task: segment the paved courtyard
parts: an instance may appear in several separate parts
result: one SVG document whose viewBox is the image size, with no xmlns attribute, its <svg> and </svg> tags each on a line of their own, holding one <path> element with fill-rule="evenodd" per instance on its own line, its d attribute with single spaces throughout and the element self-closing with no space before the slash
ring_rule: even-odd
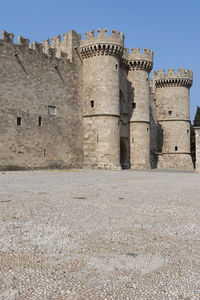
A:
<svg viewBox="0 0 200 300">
<path fill-rule="evenodd" d="M 59 170 L 42 171 L 0 172 L 0 300 L 4 300 L 87 299 L 143 299 L 200 299 L 200 175 L 190 172 L 131 171 Z"/>
</svg>

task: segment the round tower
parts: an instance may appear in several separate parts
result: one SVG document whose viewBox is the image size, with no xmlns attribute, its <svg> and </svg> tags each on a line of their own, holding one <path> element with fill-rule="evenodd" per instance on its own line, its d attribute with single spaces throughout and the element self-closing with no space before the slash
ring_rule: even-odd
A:
<svg viewBox="0 0 200 300">
<path fill-rule="evenodd" d="M 131 84 L 131 96 L 130 94 L 131 102 L 130 131 L 130 161 L 132 169 L 146 169 L 151 168 L 150 159 L 150 110 L 149 91 L 150 89 L 149 74 L 153 67 L 153 51 L 148 49 L 144 49 L 142 54 L 140 52 L 140 48 L 134 48 L 131 55 L 129 55 L 129 67 L 128 80 Z"/>
<path fill-rule="evenodd" d="M 92 167 L 112 169 L 120 169 L 120 147 L 119 124 L 119 119 L 120 115 L 119 110 L 119 61 L 123 53 L 124 41 L 124 36 L 118 31 L 112 30 L 111 36 L 107 36 L 107 29 L 99 29 L 98 32 L 97 37 L 94 37 L 94 31 L 86 32 L 86 39 L 81 44 L 80 49 L 83 62 L 83 130 L 84 164 L 85 167 Z"/>
<path fill-rule="evenodd" d="M 158 125 L 159 151 L 160 153 L 158 157 L 158 168 L 192 169 L 193 169 L 193 165 L 191 157 L 190 144 L 190 103 L 189 90 L 192 85 L 193 79 L 193 74 L 191 70 L 178 69 L 176 74 L 173 69 L 169 69 L 166 75 L 163 69 L 157 72 L 154 71 L 153 78 L 156 90 L 157 119 Z"/>
</svg>

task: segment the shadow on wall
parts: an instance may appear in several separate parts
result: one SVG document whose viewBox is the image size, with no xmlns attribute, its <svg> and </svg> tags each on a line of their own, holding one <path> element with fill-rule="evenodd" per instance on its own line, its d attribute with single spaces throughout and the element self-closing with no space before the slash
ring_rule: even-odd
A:
<svg viewBox="0 0 200 300">
<path fill-rule="evenodd" d="M 132 83 L 129 81 L 127 81 L 128 97 L 129 100 L 130 98 L 130 103 L 128 103 L 130 115 L 129 116 L 129 120 L 131 120 L 135 106 L 134 104 L 133 106 L 134 100 L 134 90 L 135 90 L 133 86 L 132 88 Z"/>
<path fill-rule="evenodd" d="M 150 120 L 151 132 L 150 130 L 151 136 L 150 140 L 151 146 L 151 167 L 152 169 L 157 168 L 159 154 L 162 153 L 163 145 L 163 130 L 162 125 L 156 122 L 153 117 L 152 112 L 152 108 L 150 107 Z"/>
</svg>

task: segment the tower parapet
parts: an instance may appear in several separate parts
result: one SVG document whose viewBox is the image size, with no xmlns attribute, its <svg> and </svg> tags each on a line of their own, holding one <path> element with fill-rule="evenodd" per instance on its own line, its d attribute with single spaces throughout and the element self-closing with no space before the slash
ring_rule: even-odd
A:
<svg viewBox="0 0 200 300">
<path fill-rule="evenodd" d="M 84 59 L 92 56 L 107 55 L 119 56 L 120 58 L 123 54 L 124 44 L 124 37 L 123 33 L 120 33 L 120 31 L 112 30 L 111 32 L 111 36 L 107 36 L 107 29 L 98 29 L 98 33 L 96 37 L 94 35 L 94 30 L 92 30 L 88 32 L 86 32 L 86 39 L 81 41 L 80 47 L 81 51 L 82 58 Z"/>
<path fill-rule="evenodd" d="M 156 88 L 167 87 L 175 87 L 177 86 L 190 88 L 192 86 L 193 80 L 193 72 L 190 70 L 184 70 L 183 68 L 179 68 L 177 73 L 173 70 L 175 69 L 168 69 L 168 73 L 165 73 L 164 69 L 159 70 L 158 72 L 156 71 L 154 71 L 153 75 L 153 79 L 155 83 Z"/>
<path fill-rule="evenodd" d="M 154 54 L 152 50 L 145 48 L 143 49 L 143 53 L 140 52 L 140 48 L 134 48 L 133 47 L 132 52 L 128 57 L 129 63 L 129 69 L 132 70 L 141 70 L 149 72 L 152 70 L 153 66 L 153 58 Z"/>
</svg>

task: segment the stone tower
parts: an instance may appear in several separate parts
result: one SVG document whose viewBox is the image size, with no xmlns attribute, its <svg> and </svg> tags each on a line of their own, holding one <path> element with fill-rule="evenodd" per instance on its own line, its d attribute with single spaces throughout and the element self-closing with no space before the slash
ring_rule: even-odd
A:
<svg viewBox="0 0 200 300">
<path fill-rule="evenodd" d="M 193 165 L 191 157 L 190 146 L 190 111 L 189 90 L 192 85 L 193 79 L 193 74 L 191 70 L 178 69 L 178 73 L 174 73 L 174 69 L 169 69 L 166 75 L 163 69 L 158 72 L 154 72 L 153 80 L 155 85 L 156 91 L 157 118 L 158 126 L 158 132 L 160 147 L 159 146 L 158 168 L 192 169 L 193 169 Z"/>
<path fill-rule="evenodd" d="M 129 67 L 128 80 L 130 83 L 132 88 L 131 95 L 132 108 L 130 120 L 130 163 L 132 169 L 146 169 L 151 167 L 150 162 L 150 110 L 149 93 L 150 89 L 149 78 L 149 74 L 152 69 L 153 65 L 153 51 L 148 49 L 144 49 L 143 53 L 140 53 L 140 48 L 132 49 L 132 53 L 129 57 Z"/>
<path fill-rule="evenodd" d="M 86 32 L 86 39 L 81 42 L 80 51 L 83 61 L 83 135 L 84 167 L 93 167 L 113 169 L 120 169 L 120 147 L 119 124 L 119 119 L 120 115 L 119 110 L 119 62 L 123 54 L 124 40 L 124 36 L 118 31 L 112 30 L 111 36 L 107 36 L 107 29 L 99 29 L 98 32 L 97 37 L 94 36 L 94 31 Z"/>
</svg>

